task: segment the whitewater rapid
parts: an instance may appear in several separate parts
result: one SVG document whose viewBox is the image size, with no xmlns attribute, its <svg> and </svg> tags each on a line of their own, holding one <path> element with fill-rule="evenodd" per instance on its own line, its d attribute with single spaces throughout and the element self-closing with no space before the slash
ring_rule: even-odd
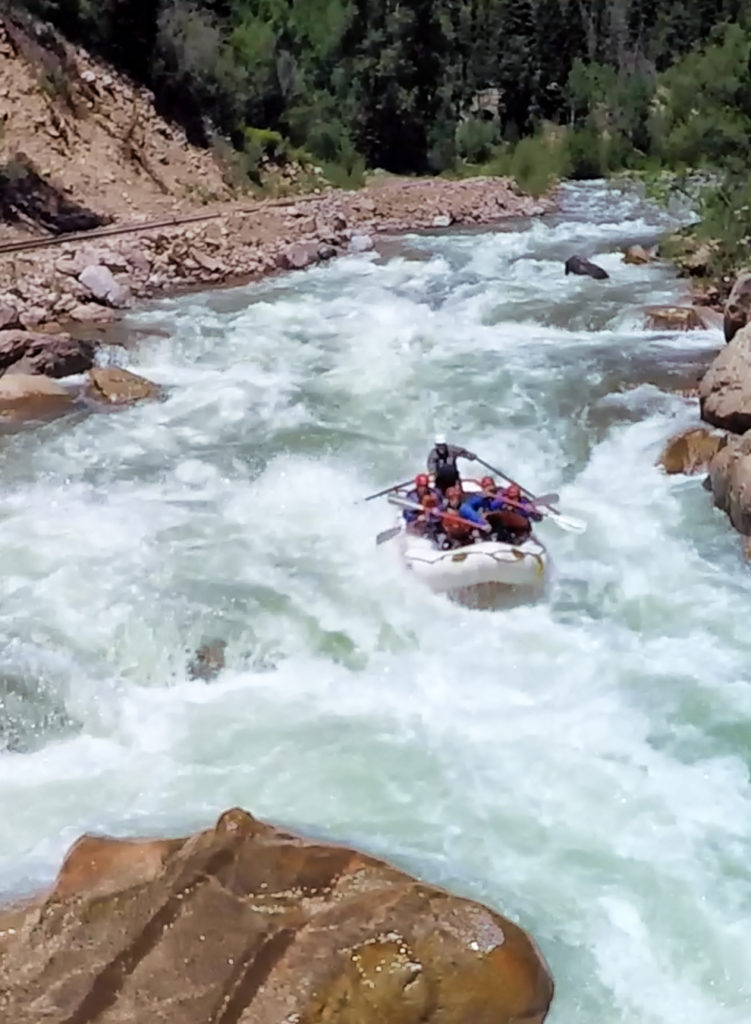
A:
<svg viewBox="0 0 751 1024">
<path fill-rule="evenodd" d="M 85 830 L 147 835 L 206 826 L 232 804 L 306 832 L 356 844 L 514 917 L 536 937 L 557 978 L 552 1024 L 736 1024 L 751 1019 L 750 864 L 751 637 L 744 619 L 750 586 L 735 536 L 695 479 L 665 477 L 653 465 L 664 439 L 696 419 L 696 403 L 671 390 L 697 374 L 722 340 L 716 332 L 645 332 L 643 305 L 679 301 L 685 289 L 668 266 L 625 266 L 621 245 L 654 240 L 679 218 L 601 184 L 566 188 L 558 217 L 509 223 L 498 230 L 408 236 L 372 253 L 246 287 L 165 301 L 131 316 L 131 327 L 167 330 L 113 357 L 165 387 L 167 399 L 112 414 L 72 416 L 0 436 L 0 702 L 0 891 L 13 895 L 49 882 L 70 842 Z M 437 429 L 539 492 L 558 490 L 561 510 L 588 520 L 582 537 L 539 527 L 556 569 L 546 600 L 498 612 L 465 609 L 423 589 L 403 572 L 395 552 L 373 540 L 393 519 L 389 506 L 357 499 L 419 471 Z M 226 668 L 209 683 L 189 678 L 188 663 L 202 641 L 226 641 Z M 610 272 L 610 282 L 564 276 L 562 262 L 577 250 Z"/>
</svg>

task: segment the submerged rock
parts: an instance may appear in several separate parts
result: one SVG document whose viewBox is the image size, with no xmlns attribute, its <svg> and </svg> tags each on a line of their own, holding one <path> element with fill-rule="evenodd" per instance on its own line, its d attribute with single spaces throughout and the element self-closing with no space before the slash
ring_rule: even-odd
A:
<svg viewBox="0 0 751 1024">
<path fill-rule="evenodd" d="M 0 953 L 4 962 L 0 994 L 3 1018 L 16 1024 L 168 1021 L 183 1024 L 293 1024 L 542 1024 L 554 995 L 550 971 L 533 941 L 517 926 L 483 906 L 419 882 L 389 864 L 347 848 L 307 840 L 260 822 L 240 809 L 223 813 L 215 827 L 186 839 L 125 841 L 85 835 L 74 844 L 47 899 L 0 914 Z"/>
<path fill-rule="evenodd" d="M 708 471 L 712 459 L 727 441 L 727 434 L 713 431 L 703 427 L 694 427 L 683 431 L 670 439 L 666 444 L 656 463 L 662 466 L 668 474 L 692 474 Z"/>
<path fill-rule="evenodd" d="M 160 391 L 159 387 L 146 379 L 125 369 L 112 367 L 105 368 L 92 368 L 89 372 L 90 395 L 94 398 L 118 405 L 129 404 L 142 399 L 151 399 L 159 397 Z"/>
<path fill-rule="evenodd" d="M 207 681 L 217 676 L 225 666 L 226 641 L 222 640 L 214 640 L 202 644 L 197 650 L 188 667 L 189 675 L 193 678 Z"/>
<path fill-rule="evenodd" d="M 722 429 L 741 435 L 751 428 L 751 325 L 740 330 L 715 358 L 701 381 L 699 392 L 701 416 L 704 421 Z"/>
</svg>

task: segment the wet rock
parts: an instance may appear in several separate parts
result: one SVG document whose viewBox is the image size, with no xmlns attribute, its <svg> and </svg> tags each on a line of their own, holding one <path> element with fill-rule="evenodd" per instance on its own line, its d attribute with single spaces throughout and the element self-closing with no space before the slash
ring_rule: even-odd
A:
<svg viewBox="0 0 751 1024">
<path fill-rule="evenodd" d="M 646 250 L 642 245 L 632 245 L 627 248 L 623 256 L 623 262 L 632 265 L 644 265 L 653 262 L 656 258 L 656 249 Z"/>
<path fill-rule="evenodd" d="M 735 336 L 751 319 L 751 272 L 744 272 L 737 277 L 724 308 L 724 332 L 726 341 L 730 342 Z"/>
<path fill-rule="evenodd" d="M 707 423 L 736 434 L 743 434 L 751 428 L 751 325 L 741 329 L 715 358 L 701 381 L 699 391 L 701 418 Z"/>
<path fill-rule="evenodd" d="M 674 330 L 687 331 L 697 329 L 706 329 L 707 325 L 699 311 L 693 307 L 669 306 L 650 306 L 645 309 L 645 329 L 650 330 Z"/>
<path fill-rule="evenodd" d="M 721 447 L 727 443 L 727 435 L 723 432 L 718 432 L 702 427 L 694 427 L 683 431 L 671 438 L 666 444 L 656 463 L 662 466 L 668 474 L 683 474 L 690 475 L 709 470 L 710 463 Z"/>
<path fill-rule="evenodd" d="M 97 300 L 116 308 L 122 308 L 128 305 L 130 301 L 130 294 L 127 288 L 117 282 L 109 269 L 101 265 L 88 265 L 78 276 L 79 282 L 85 286 Z"/>
<path fill-rule="evenodd" d="M 114 405 L 130 404 L 139 400 L 158 398 L 160 394 L 159 387 L 146 379 L 125 369 L 113 367 L 93 368 L 88 373 L 91 396 Z"/>
<path fill-rule="evenodd" d="M 598 280 L 609 279 L 608 273 L 602 268 L 588 260 L 578 255 L 573 255 L 566 260 L 565 265 L 565 273 L 591 277 Z"/>
<path fill-rule="evenodd" d="M 318 246 L 317 253 L 318 259 L 322 261 L 326 261 L 337 256 L 339 251 L 335 245 L 326 243 L 322 243 Z"/>
<path fill-rule="evenodd" d="M 6 374 L 0 378 L 0 415 L 10 415 L 15 419 L 34 419 L 63 409 L 72 401 L 72 397 L 66 389 L 50 378 L 40 375 Z"/>
<path fill-rule="evenodd" d="M 265 824 L 238 808 L 223 813 L 215 827 L 185 839 L 125 841 L 84 835 L 70 849 L 50 896 L 0 914 L 3 1018 L 16 1024 L 148 1021 L 293 1024 L 543 1024 L 554 993 L 550 971 L 533 941 L 519 927 L 481 905 L 419 882 L 388 864 L 354 850 L 305 839 Z"/>
<path fill-rule="evenodd" d="M 91 342 L 73 338 L 66 334 L 45 334 L 20 331 L 0 332 L 0 369 L 5 369 L 5 373 L 40 374 L 57 378 L 83 372 L 93 365 L 94 347 Z"/>
<path fill-rule="evenodd" d="M 203 644 L 196 652 L 188 667 L 188 671 L 191 678 L 200 679 L 207 681 L 217 676 L 225 666 L 225 660 L 226 642 L 222 640 L 214 640 Z"/>
<path fill-rule="evenodd" d="M 727 514 L 733 526 L 743 535 L 751 537 L 751 433 L 747 433 L 740 437 L 730 437 L 726 445 L 722 447 L 711 461 L 709 469 L 709 478 L 714 504 Z"/>
<path fill-rule="evenodd" d="M 80 303 L 73 306 L 70 310 L 69 315 L 70 319 L 80 323 L 104 323 L 112 321 L 116 316 L 115 311 L 110 308 L 97 305 L 93 303 Z"/>
<path fill-rule="evenodd" d="M 281 265 L 288 269 L 303 269 L 317 262 L 318 258 L 318 243 L 314 241 L 294 243 L 286 248 L 281 255 Z"/>
<path fill-rule="evenodd" d="M 347 251 L 352 254 L 365 253 L 374 249 L 374 241 L 371 235 L 364 233 L 354 233 L 350 239 L 347 246 Z"/>
</svg>

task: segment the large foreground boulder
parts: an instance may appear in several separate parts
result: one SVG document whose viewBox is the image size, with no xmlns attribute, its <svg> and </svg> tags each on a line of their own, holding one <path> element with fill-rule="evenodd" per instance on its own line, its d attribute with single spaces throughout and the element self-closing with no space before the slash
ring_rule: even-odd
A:
<svg viewBox="0 0 751 1024">
<path fill-rule="evenodd" d="M 742 434 L 751 428 L 751 325 L 741 329 L 714 359 L 700 384 L 699 393 L 702 419 L 706 422 L 737 434 Z"/>
<path fill-rule="evenodd" d="M 724 308 L 724 332 L 726 341 L 731 342 L 735 336 L 751 319 L 751 272 L 747 271 L 739 275 L 734 284 Z"/>
<path fill-rule="evenodd" d="M 531 939 L 518 927 L 484 907 L 419 882 L 386 863 L 345 848 L 302 839 L 258 821 L 235 808 L 223 814 L 214 828 L 186 839 L 127 841 L 84 836 L 69 851 L 54 888 L 44 901 L 0 915 L 0 1019 L 18 1024 L 130 1024 L 152 1021 L 179 1024 L 473 1024 L 542 1024 L 553 996 L 551 973 Z"/>
<path fill-rule="evenodd" d="M 714 504 L 726 513 L 734 527 L 744 536 L 751 537 L 751 431 L 742 437 L 730 437 L 726 445 L 720 449 L 711 462 L 709 478 Z"/>
</svg>

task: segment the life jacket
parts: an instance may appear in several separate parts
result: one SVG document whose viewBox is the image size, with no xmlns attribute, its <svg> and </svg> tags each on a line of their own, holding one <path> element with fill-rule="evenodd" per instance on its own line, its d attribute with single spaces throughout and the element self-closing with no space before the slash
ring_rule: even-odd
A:
<svg viewBox="0 0 751 1024">
<path fill-rule="evenodd" d="M 449 507 L 442 518 L 443 528 L 447 535 L 453 539 L 458 540 L 462 540 L 469 539 L 473 531 L 473 526 L 467 524 L 459 514 L 458 510 L 453 510 Z"/>
<path fill-rule="evenodd" d="M 500 528 L 513 533 L 528 533 L 531 528 L 528 518 L 521 513 L 507 509 L 486 511 L 486 517 L 490 525 L 495 529 Z"/>
</svg>

